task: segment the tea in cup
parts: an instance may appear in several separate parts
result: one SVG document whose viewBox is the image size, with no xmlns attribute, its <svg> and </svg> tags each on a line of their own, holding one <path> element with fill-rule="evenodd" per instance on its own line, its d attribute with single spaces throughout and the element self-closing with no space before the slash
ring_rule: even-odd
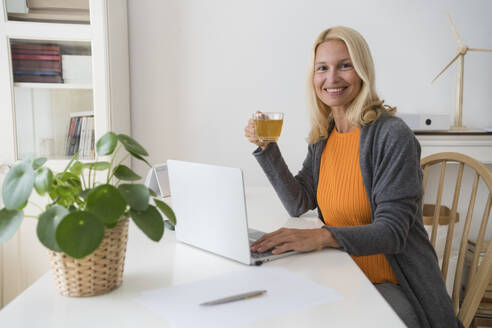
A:
<svg viewBox="0 0 492 328">
<path fill-rule="evenodd" d="M 253 118 L 255 127 L 255 131 L 259 141 L 264 142 L 276 142 L 278 139 L 281 133 L 283 123 L 283 119 L 284 113 L 280 112 L 267 112 L 263 113 L 254 113 Z"/>
</svg>

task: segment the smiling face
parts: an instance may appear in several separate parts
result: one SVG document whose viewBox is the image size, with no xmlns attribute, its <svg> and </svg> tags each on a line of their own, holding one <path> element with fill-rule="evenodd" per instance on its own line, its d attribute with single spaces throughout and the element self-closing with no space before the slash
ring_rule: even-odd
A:
<svg viewBox="0 0 492 328">
<path fill-rule="evenodd" d="M 320 44 L 316 49 L 313 81 L 315 90 L 317 95 L 321 101 L 333 110 L 346 110 L 348 106 L 361 90 L 361 80 L 356 71 L 353 65 L 347 48 L 344 42 L 340 40 L 329 40 Z"/>
</svg>

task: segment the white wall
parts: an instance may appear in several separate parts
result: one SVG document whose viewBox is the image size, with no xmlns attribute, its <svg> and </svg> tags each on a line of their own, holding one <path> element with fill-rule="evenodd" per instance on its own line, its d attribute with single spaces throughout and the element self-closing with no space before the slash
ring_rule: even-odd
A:
<svg viewBox="0 0 492 328">
<path fill-rule="evenodd" d="M 256 110 L 286 112 L 284 127 L 279 144 L 292 171 L 298 171 L 305 156 L 308 119 L 304 95 L 305 70 L 309 51 L 318 33 L 332 25 L 348 25 L 360 31 L 368 41 L 376 64 L 377 88 L 387 103 L 397 106 L 400 112 L 412 113 L 453 114 L 456 73 L 454 65 L 432 86 L 429 81 L 455 56 L 457 46 L 445 13 L 448 8 L 463 42 L 471 47 L 492 49 L 492 0 L 436 0 L 432 1 L 358 0 L 334 1 L 266 0 L 129 0 L 129 22 L 132 112 L 132 134 L 150 151 L 150 163 L 163 162 L 170 158 L 243 167 L 248 185 L 263 185 L 268 183 L 251 154 L 254 148 L 243 136 L 243 129 L 250 114 Z M 465 57 L 464 123 L 469 126 L 492 127 L 492 53 L 472 52 Z M 145 174 L 146 168 L 138 162 L 136 166 L 138 173 Z"/>
</svg>

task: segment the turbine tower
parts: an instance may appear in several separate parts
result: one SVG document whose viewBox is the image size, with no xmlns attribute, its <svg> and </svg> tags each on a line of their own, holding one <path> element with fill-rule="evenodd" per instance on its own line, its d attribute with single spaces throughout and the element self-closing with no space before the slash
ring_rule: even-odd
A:
<svg viewBox="0 0 492 328">
<path fill-rule="evenodd" d="M 450 128 L 451 131 L 466 131 L 467 129 L 462 123 L 463 90 L 464 74 L 464 57 L 468 51 L 492 52 L 492 49 L 470 48 L 462 42 L 457 32 L 454 24 L 448 12 L 447 14 L 451 27 L 452 31 L 457 41 L 458 45 L 457 53 L 455 57 L 446 65 L 432 81 L 432 83 L 452 64 L 457 60 L 457 73 L 456 96 L 455 107 L 454 120 L 454 124 Z"/>
</svg>

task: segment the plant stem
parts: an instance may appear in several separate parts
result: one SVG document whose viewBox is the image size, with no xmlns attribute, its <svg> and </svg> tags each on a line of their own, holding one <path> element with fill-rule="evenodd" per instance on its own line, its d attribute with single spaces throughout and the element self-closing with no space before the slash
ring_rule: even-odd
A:
<svg viewBox="0 0 492 328">
<path fill-rule="evenodd" d="M 82 171 L 81 176 L 82 186 L 83 184 L 83 189 L 86 189 L 86 184 L 85 182 L 83 170 Z"/>
<path fill-rule="evenodd" d="M 111 158 L 110 165 L 108 170 L 107 179 L 106 183 L 109 183 L 112 175 L 112 167 L 117 154 L 119 151 L 121 147 L 121 145 L 118 145 L 116 149 Z"/>
<path fill-rule="evenodd" d="M 88 183 L 89 188 L 91 185 L 91 175 L 93 166 L 90 166 L 89 168 Z"/>
<path fill-rule="evenodd" d="M 121 163 L 127 159 L 130 155 L 129 153 L 121 159 L 117 166 L 121 165 Z"/>
<path fill-rule="evenodd" d="M 69 162 L 63 172 L 64 173 L 69 169 L 74 160 L 78 159 L 79 152 L 78 153 L 78 150 Z"/>
<path fill-rule="evenodd" d="M 91 186 L 91 188 L 94 188 L 95 182 L 95 176 L 96 174 L 94 169 L 94 172 L 93 171 L 92 168 L 94 167 L 92 167 L 90 168 L 89 183 L 88 181 L 89 186 Z M 91 173 L 93 172 L 94 174 L 92 186 L 91 184 L 91 180 L 90 182 Z M 96 164 L 99 160 L 99 157 L 97 153 L 96 154 L 95 162 Z"/>
</svg>

